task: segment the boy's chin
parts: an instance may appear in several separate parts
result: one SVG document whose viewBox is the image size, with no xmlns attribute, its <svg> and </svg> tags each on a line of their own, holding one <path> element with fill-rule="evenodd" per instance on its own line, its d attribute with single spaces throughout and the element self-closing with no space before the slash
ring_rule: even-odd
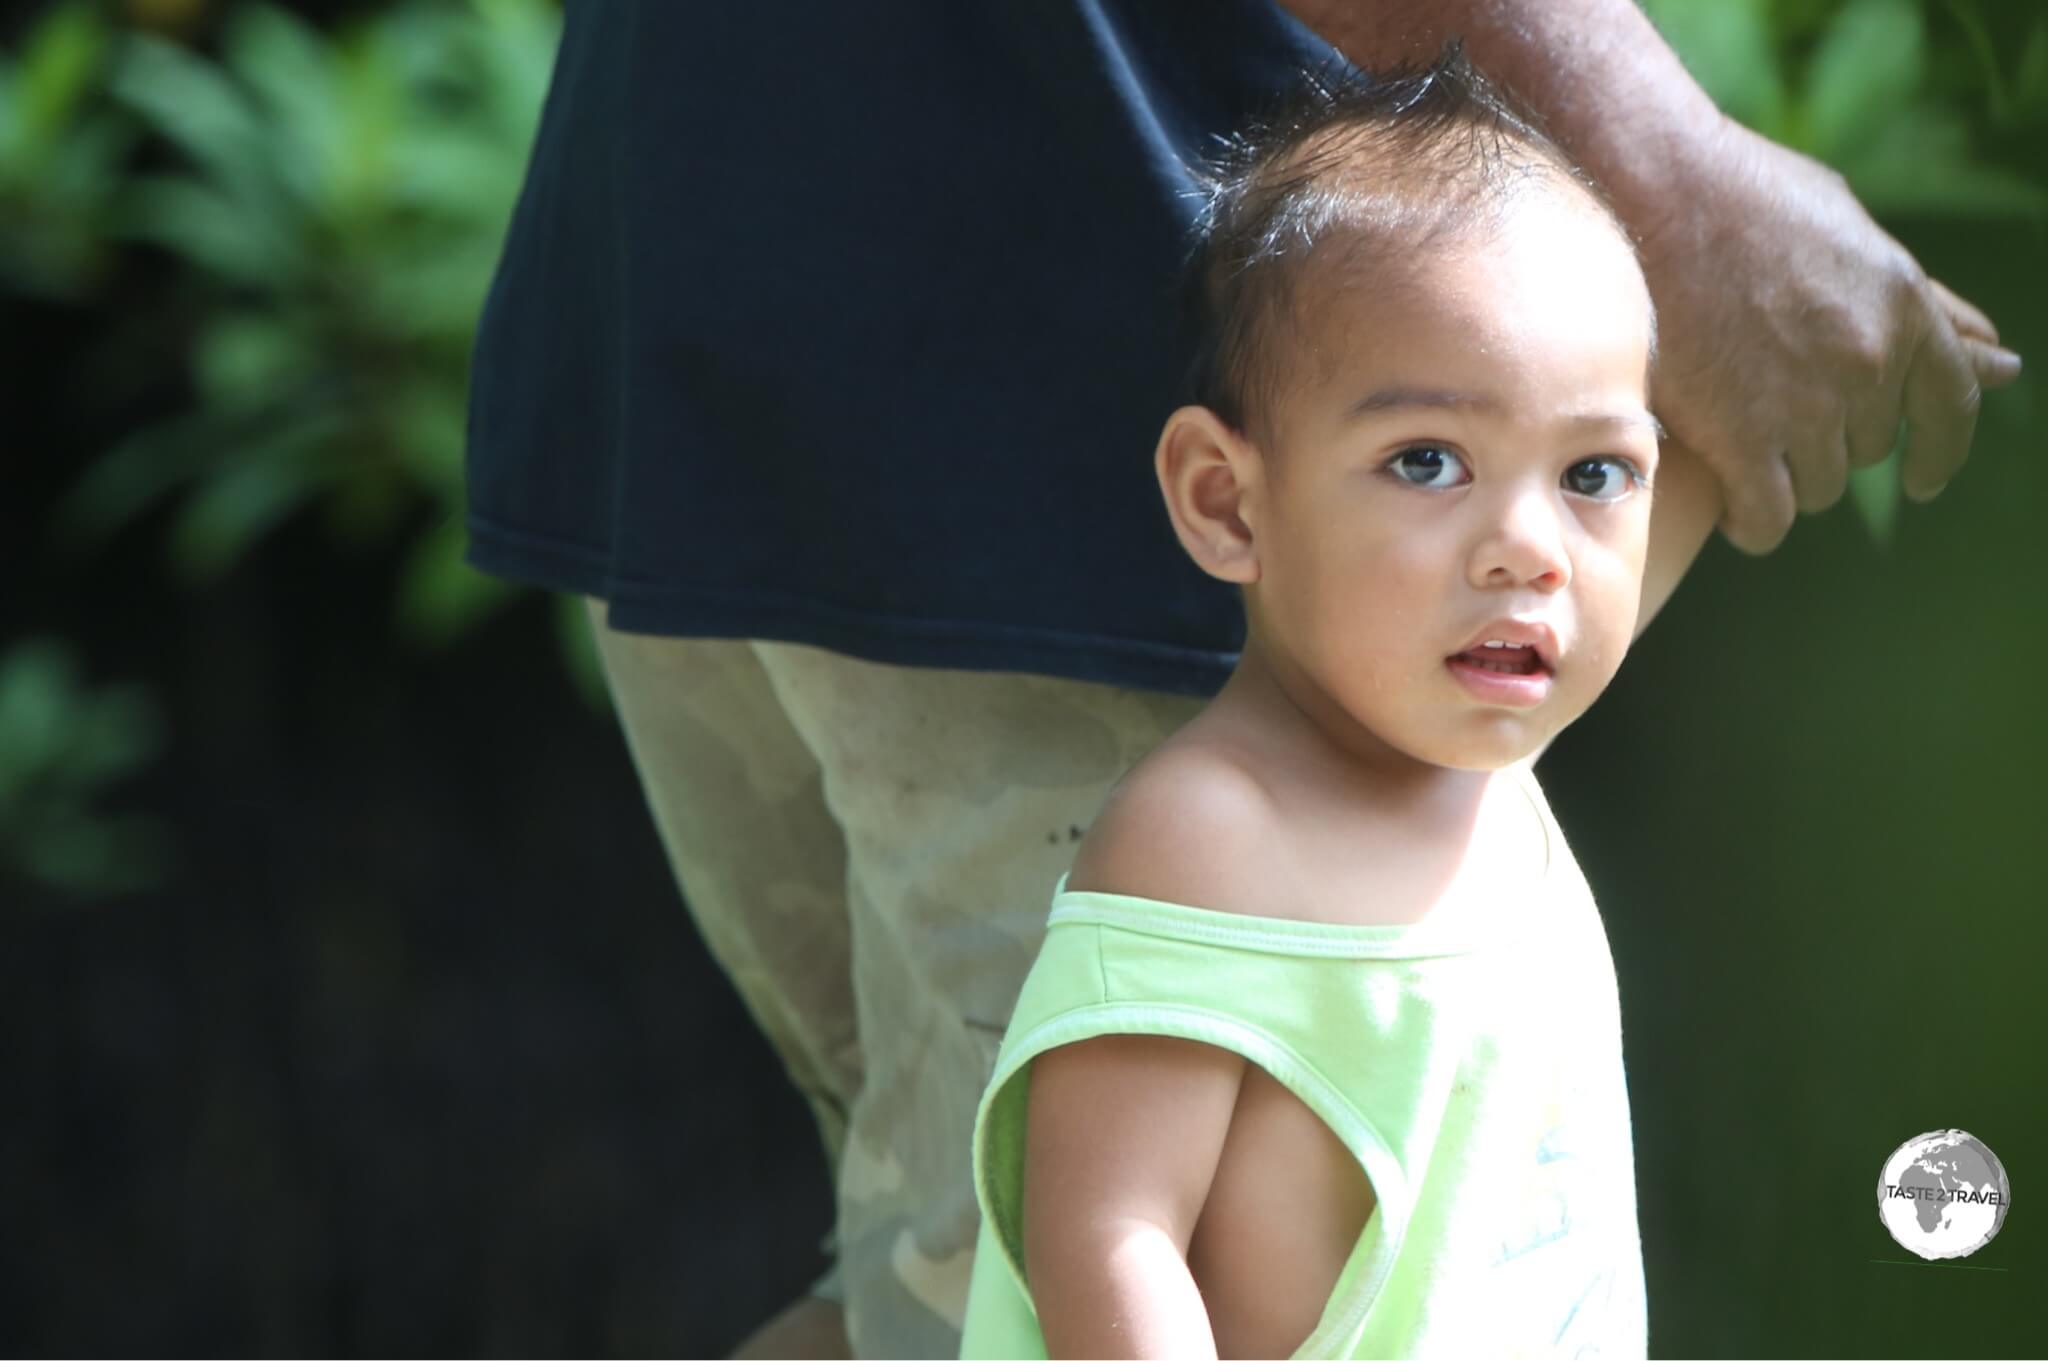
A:
<svg viewBox="0 0 2048 1361">
<path fill-rule="evenodd" d="M 1443 735 L 1423 749 L 1410 748 L 1409 755 L 1441 767 L 1476 772 L 1494 771 L 1517 765 L 1539 754 L 1570 721 L 1560 722 L 1518 715 L 1480 716 L 1467 730 L 1453 735 Z"/>
</svg>

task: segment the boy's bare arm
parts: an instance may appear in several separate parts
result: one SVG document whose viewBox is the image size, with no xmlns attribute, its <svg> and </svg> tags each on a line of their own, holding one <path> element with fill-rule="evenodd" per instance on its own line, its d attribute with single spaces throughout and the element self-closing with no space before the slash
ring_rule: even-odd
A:
<svg viewBox="0 0 2048 1361">
<path fill-rule="evenodd" d="M 1662 446 L 1652 489 L 1652 520 L 1635 635 L 1639 638 L 1689 568 L 1722 515 L 1722 492 L 1712 473 L 1698 457 L 1673 441 Z"/>
<path fill-rule="evenodd" d="M 1023 1193 L 1023 1231 L 1027 1278 L 1050 1357 L 1217 1357 L 1216 1344 L 1204 1303 L 1185 1261 L 1188 1246 L 1213 1180 L 1245 1068 L 1243 1058 L 1214 1046 L 1163 1036 L 1110 1034 L 1053 1049 L 1032 1062 Z"/>
<path fill-rule="evenodd" d="M 1050 1356 L 1217 1356 L 1211 1319 L 1185 1260 L 1193 1232 L 1210 1192 L 1245 1071 L 1245 1060 L 1221 1048 L 1165 1036 L 1112 1035 L 1057 1048 L 1035 1059 L 1031 1072 L 1023 1194 L 1026 1273 Z M 1073 862 L 1068 888 L 1189 902 L 1214 892 L 1233 902 L 1263 823 L 1264 797 L 1255 783 L 1204 755 L 1170 747 L 1154 751 L 1127 775 L 1098 813 Z"/>
</svg>

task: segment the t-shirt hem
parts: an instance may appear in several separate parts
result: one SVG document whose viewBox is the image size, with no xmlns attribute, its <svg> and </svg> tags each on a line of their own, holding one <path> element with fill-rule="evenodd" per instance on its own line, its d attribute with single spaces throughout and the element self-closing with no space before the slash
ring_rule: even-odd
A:
<svg viewBox="0 0 2048 1361">
<path fill-rule="evenodd" d="M 498 525 L 473 512 L 464 519 L 470 540 L 463 561 L 477 571 L 522 584 L 606 599 L 608 626 L 623 632 L 682 637 L 752 638 L 817 646 L 881 664 L 1034 674 L 1207 698 L 1219 691 L 1238 661 L 1238 652 L 1204 650 L 1148 641 L 974 621 L 891 615 L 781 593 L 617 577 L 601 550 Z"/>
</svg>

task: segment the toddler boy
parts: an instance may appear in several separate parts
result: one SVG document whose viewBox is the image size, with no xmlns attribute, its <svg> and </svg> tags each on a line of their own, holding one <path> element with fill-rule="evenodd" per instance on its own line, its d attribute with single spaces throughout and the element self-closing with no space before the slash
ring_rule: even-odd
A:
<svg viewBox="0 0 2048 1361">
<path fill-rule="evenodd" d="M 1239 667 L 1214 701 L 1119 783 L 1063 879 L 976 1123 L 975 1170 L 982 1215 L 963 1354 L 1137 1356 L 1646 1355 L 1646 1314 L 1616 979 L 1597 909 L 1529 767 L 1550 740 L 1594 701 L 1712 528 L 1721 509 L 1712 477 L 1661 435 L 1647 405 L 1656 324 L 1629 236 L 1564 153 L 1452 51 L 1430 69 L 1357 89 L 1317 86 L 1300 109 L 1248 138 L 1220 172 L 1190 275 L 1204 338 L 1193 403 L 1171 414 L 1157 445 L 1156 470 L 1176 534 L 1203 570 L 1243 587 L 1249 631 Z"/>
</svg>

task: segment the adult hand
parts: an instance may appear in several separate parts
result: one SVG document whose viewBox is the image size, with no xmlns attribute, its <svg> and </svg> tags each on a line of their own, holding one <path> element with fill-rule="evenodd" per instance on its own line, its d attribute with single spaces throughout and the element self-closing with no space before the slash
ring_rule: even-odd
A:
<svg viewBox="0 0 2048 1361">
<path fill-rule="evenodd" d="M 1904 487 L 1919 500 L 1936 494 L 1967 456 L 1981 390 L 2012 381 L 2020 367 L 1981 312 L 1926 277 L 1911 255 L 1872 221 L 1838 174 L 1735 124 L 1716 109 L 1633 0 L 1280 0 L 1295 16 L 1368 70 L 1432 58 L 1452 35 L 1460 38 L 1480 69 L 1522 94 L 1574 158 L 1608 190 L 1621 219 L 1636 232 L 1659 317 L 1660 357 L 1652 403 L 1670 434 L 1697 453 L 1721 484 L 1726 506 L 1720 527 L 1739 548 L 1764 553 L 1782 540 L 1799 509 L 1820 510 L 1841 497 L 1849 469 L 1882 461 L 1905 421 Z"/>
<path fill-rule="evenodd" d="M 1882 461 L 1904 420 L 1903 480 L 1908 496 L 1928 500 L 1953 476 L 1968 455 L 1982 389 L 2007 384 L 2019 375 L 2020 357 L 1998 345 L 1996 331 L 1982 312 L 1928 277 L 1908 252 L 1874 223 L 1838 173 L 1724 119 L 1690 164 L 1677 168 L 1681 188 L 1653 214 L 1637 216 L 1645 269 L 1659 312 L 1659 350 L 1651 403 L 1670 433 L 1700 456 L 1721 482 L 1726 505 L 1720 527 L 1733 544 L 1751 553 L 1768 552 L 1783 539 L 1798 510 L 1823 510 L 1842 496 L 1850 470 Z"/>
</svg>

